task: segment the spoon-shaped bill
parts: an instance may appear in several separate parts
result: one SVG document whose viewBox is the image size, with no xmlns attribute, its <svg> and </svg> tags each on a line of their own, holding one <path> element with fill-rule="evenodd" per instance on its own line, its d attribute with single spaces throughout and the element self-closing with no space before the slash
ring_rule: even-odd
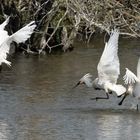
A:
<svg viewBox="0 0 140 140">
<path fill-rule="evenodd" d="M 72 89 L 76 88 L 79 84 L 80 86 L 80 81 L 72 88 Z"/>
</svg>

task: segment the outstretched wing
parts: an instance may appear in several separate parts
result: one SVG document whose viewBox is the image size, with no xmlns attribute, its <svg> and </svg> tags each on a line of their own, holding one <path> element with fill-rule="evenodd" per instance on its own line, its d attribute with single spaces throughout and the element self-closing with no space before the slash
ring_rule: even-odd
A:
<svg viewBox="0 0 140 140">
<path fill-rule="evenodd" d="M 120 67 L 118 55 L 118 43 L 119 35 L 119 31 L 118 29 L 114 29 L 111 34 L 108 43 L 105 44 L 105 46 L 104 50 L 97 67 L 98 72 L 99 80 L 103 82 L 104 81 L 108 81 L 112 83 L 116 83 L 119 75 L 120 73 Z"/>
<path fill-rule="evenodd" d="M 1 24 L 0 25 L 0 30 L 4 30 L 5 26 L 8 24 L 9 20 L 10 17 L 9 17 Z"/>
<path fill-rule="evenodd" d="M 134 73 L 132 72 L 127 68 L 126 67 L 126 72 L 123 78 L 126 85 L 129 84 L 134 84 L 135 82 L 139 82 L 140 81 Z"/>
<path fill-rule="evenodd" d="M 85 85 L 86 83 L 87 87 L 92 87 L 92 78 L 91 80 L 92 76 L 90 73 L 86 73 L 88 74 L 85 74 L 73 88 L 75 88 L 79 85 L 84 83 Z"/>
<path fill-rule="evenodd" d="M 24 42 L 23 43 L 30 37 L 33 32 L 33 30 L 34 30 L 36 26 L 34 21 L 30 23 L 16 32 L 10 36 L 8 36 L 6 40 L 0 45 L 0 64 L 2 63 L 6 63 L 8 65 L 12 64 L 10 62 L 6 60 L 7 56 L 7 55 L 9 52 L 11 42 L 14 41 L 18 43 Z"/>
<path fill-rule="evenodd" d="M 34 30 L 36 26 L 35 21 L 33 21 L 31 22 L 24 27 L 17 31 L 17 32 L 10 36 L 11 40 L 16 42 L 17 43 L 21 43 L 22 42 L 23 43 L 30 37 Z"/>
<path fill-rule="evenodd" d="M 86 87 L 92 87 L 92 75 L 89 73 L 85 74 L 80 80 L 80 82 L 84 83 L 88 86 Z"/>
</svg>

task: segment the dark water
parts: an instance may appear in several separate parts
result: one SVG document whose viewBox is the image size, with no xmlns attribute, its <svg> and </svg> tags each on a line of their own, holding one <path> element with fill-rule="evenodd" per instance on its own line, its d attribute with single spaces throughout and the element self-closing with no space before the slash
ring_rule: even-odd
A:
<svg viewBox="0 0 140 140">
<path fill-rule="evenodd" d="M 115 95 L 111 95 L 109 100 L 103 101 L 97 101 L 90 100 L 91 97 L 104 96 L 102 91 L 96 91 L 90 88 L 86 88 L 84 85 L 72 90 L 71 89 L 74 85 L 84 74 L 88 72 L 92 73 L 94 78 L 97 76 L 96 68 L 104 46 L 102 40 L 94 40 L 87 46 L 80 42 L 76 42 L 74 51 L 62 54 L 58 54 L 36 57 L 38 56 L 33 56 L 27 57 L 21 54 L 11 58 L 12 62 L 12 67 L 8 69 L 5 65 L 0 77 L 0 140 L 125 140 L 127 139 L 140 140 L 140 113 L 130 108 L 132 100 L 129 96 L 121 107 L 117 105 L 120 100 Z M 120 42 L 119 54 L 121 65 L 121 77 L 125 72 L 124 68 L 127 67 L 136 72 L 137 61 L 140 55 L 140 41 L 134 40 L 125 40 L 125 42 Z M 120 78 L 118 83 L 123 83 L 122 78 Z"/>
</svg>

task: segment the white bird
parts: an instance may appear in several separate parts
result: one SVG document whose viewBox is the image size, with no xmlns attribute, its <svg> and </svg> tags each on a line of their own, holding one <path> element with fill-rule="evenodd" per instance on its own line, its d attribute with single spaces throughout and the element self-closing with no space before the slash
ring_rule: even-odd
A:
<svg viewBox="0 0 140 140">
<path fill-rule="evenodd" d="M 9 20 L 9 18 L 7 18 L 0 26 L 0 66 L 2 63 L 6 63 L 7 65 L 11 66 L 11 61 L 10 63 L 7 59 L 7 55 L 9 52 L 10 48 L 10 44 L 14 41 L 17 43 L 23 43 L 30 37 L 34 30 L 36 26 L 34 21 L 31 22 L 24 27 L 19 30 L 13 34 L 9 36 L 7 31 L 5 30 L 4 29 L 7 24 L 8 24 Z"/>
<path fill-rule="evenodd" d="M 79 81 L 75 87 L 81 84 L 85 84 L 88 87 L 93 87 L 96 89 L 100 89 L 105 90 L 106 96 L 107 97 L 97 97 L 92 99 L 109 99 L 109 97 L 108 93 L 116 93 L 118 97 L 125 93 L 126 92 L 126 88 L 124 86 L 120 85 L 117 84 L 117 80 L 119 76 L 120 72 L 120 65 L 118 55 L 118 48 L 119 30 L 117 29 L 115 29 L 111 32 L 109 40 L 105 45 L 105 47 L 99 62 L 97 68 L 98 74 L 98 78 L 97 78 L 94 80 L 91 79 L 92 75 L 89 73 L 83 76 Z"/>
<path fill-rule="evenodd" d="M 131 95 L 136 98 L 137 102 L 137 103 L 136 107 L 138 111 L 138 102 L 140 98 L 140 58 L 139 58 L 137 66 L 137 76 L 127 68 L 126 67 L 126 72 L 124 77 L 123 78 L 126 85 L 128 85 L 128 88 L 126 93 L 119 104 L 120 106 L 124 100 L 125 99 L 127 95 Z"/>
</svg>

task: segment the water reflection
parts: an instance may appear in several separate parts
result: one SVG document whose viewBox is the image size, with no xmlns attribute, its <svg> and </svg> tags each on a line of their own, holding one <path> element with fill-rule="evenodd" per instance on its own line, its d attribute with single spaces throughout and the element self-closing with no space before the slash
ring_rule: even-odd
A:
<svg viewBox="0 0 140 140">
<path fill-rule="evenodd" d="M 118 140 L 135 139 L 139 139 L 140 135 L 139 132 L 140 126 L 140 122 L 137 120 L 139 115 L 132 112 L 129 114 L 128 112 L 120 113 L 122 112 L 114 112 L 114 113 L 109 112 L 107 113 L 101 112 L 99 113 L 98 111 L 98 115 L 93 119 L 93 118 L 86 121 L 87 131 L 87 140 L 91 140 L 94 138 L 98 140 L 104 140 L 102 139 L 109 140 Z M 131 113 L 134 113 L 133 116 Z M 134 118 L 134 114 L 136 115 Z"/>
<path fill-rule="evenodd" d="M 95 79 L 97 74 L 96 67 L 103 49 L 103 42 L 100 41 L 101 47 L 99 44 L 97 39 L 97 42 L 93 42 L 87 48 L 76 42 L 76 48 L 74 51 L 63 54 L 59 54 L 37 57 L 31 56 L 27 57 L 23 55 L 18 55 L 12 58 L 13 64 L 11 69 L 4 67 L 3 71 L 0 75 L 0 139 L 13 140 L 86 140 L 113 140 L 140 139 L 140 124 L 139 120 L 140 114 L 130 109 L 131 103 L 131 99 L 127 98 L 122 107 L 118 106 L 119 99 L 115 95 L 111 95 L 109 100 L 96 102 L 89 99 L 98 95 L 103 95 L 103 91 L 94 91 L 93 89 L 89 89 L 85 87 L 79 87 L 73 90 L 70 90 L 83 74 L 89 72 L 93 74 Z M 140 54 L 139 42 L 135 41 L 130 43 L 124 42 L 120 42 L 121 46 L 119 54 L 121 65 L 121 75 L 124 75 L 124 68 L 128 67 L 135 72 L 138 58 Z M 131 48 L 130 44 L 132 44 L 137 47 L 135 49 Z M 118 82 L 122 83 L 121 77 Z"/>
<path fill-rule="evenodd" d="M 0 120 L 0 139 L 3 140 L 7 140 L 9 138 L 11 131 L 10 132 L 10 127 L 7 123 L 6 121 L 2 120 Z"/>
</svg>

